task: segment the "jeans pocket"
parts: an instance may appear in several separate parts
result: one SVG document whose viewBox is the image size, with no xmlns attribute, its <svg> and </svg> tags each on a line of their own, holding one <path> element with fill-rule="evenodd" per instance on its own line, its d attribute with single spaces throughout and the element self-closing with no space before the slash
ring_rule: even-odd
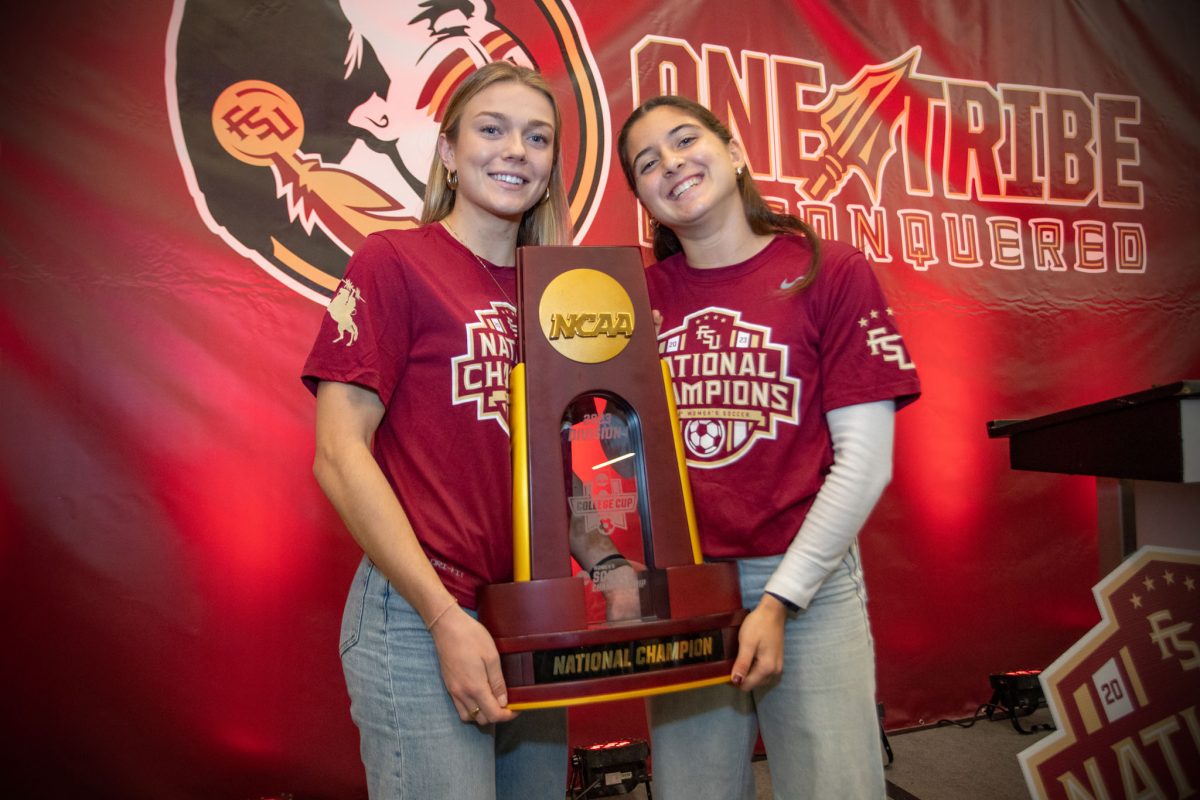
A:
<svg viewBox="0 0 1200 800">
<path fill-rule="evenodd" d="M 345 605 L 341 626 L 339 649 L 339 657 L 343 656 L 358 643 L 361 634 L 366 603 L 366 598 L 371 576 L 374 572 L 374 564 L 364 556 L 355 574 Z"/>
</svg>

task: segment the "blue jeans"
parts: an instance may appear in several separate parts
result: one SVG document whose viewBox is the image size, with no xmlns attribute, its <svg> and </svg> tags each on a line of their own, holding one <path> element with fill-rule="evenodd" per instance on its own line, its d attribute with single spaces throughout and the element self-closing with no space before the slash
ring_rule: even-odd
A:
<svg viewBox="0 0 1200 800">
<path fill-rule="evenodd" d="M 565 710 L 525 711 L 511 722 L 481 727 L 461 721 L 444 686 L 434 643 L 419 615 L 364 556 L 355 575 L 343 617 L 340 652 L 351 703 L 351 715 L 359 729 L 361 750 L 371 800 L 447 800 L 507 798 L 564 798 L 567 779 L 567 731 Z"/>
<path fill-rule="evenodd" d="M 753 800 L 755 793 L 751 756 L 759 732 L 764 740 L 774 796 L 788 800 L 881 800 L 885 794 L 879 726 L 876 709 L 873 643 L 866 613 L 866 596 L 857 544 L 841 565 L 827 578 L 808 608 L 790 616 L 785 626 L 784 669 L 778 680 L 746 693 L 728 684 L 654 697 L 648 700 L 652 737 L 653 784 L 655 800 L 693 800 L 701 798 Z M 749 607 L 756 605 L 781 556 L 738 561 L 743 602 Z"/>
</svg>

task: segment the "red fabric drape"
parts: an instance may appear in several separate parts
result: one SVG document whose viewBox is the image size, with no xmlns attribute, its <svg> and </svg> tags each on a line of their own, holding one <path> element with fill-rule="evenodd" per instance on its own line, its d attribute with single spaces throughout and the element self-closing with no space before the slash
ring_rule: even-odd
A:
<svg viewBox="0 0 1200 800">
<path fill-rule="evenodd" d="M 336 649 L 341 603 L 358 553 L 311 478 L 313 403 L 296 378 L 347 245 L 311 214 L 331 214 L 327 194 L 276 196 L 289 172 L 235 160 L 215 143 L 209 116 L 216 95 L 234 81 L 258 79 L 286 89 L 304 114 L 303 153 L 330 167 L 347 161 L 354 139 L 369 140 L 390 164 L 403 162 L 354 115 L 373 94 L 386 95 L 388 65 L 369 33 L 352 76 L 343 64 L 350 26 L 339 4 L 278 3 L 235 12 L 216 2 L 74 4 L 53 0 L 10 11 L 0 55 L 0 426 L 0 570 L 11 785 L 45 796 L 198 797 L 352 797 L 363 789 Z M 878 654 L 879 692 L 893 728 L 968 714 L 987 699 L 989 673 L 1045 666 L 1095 622 L 1096 509 L 1091 479 L 1010 471 L 1005 443 L 986 438 L 986 420 L 1032 416 L 1200 375 L 1197 168 L 1200 148 L 1193 6 L 1107 2 L 914 4 L 890 1 L 562 4 L 496 1 L 488 47 L 501 56 L 522 51 L 546 71 L 565 101 L 567 161 L 582 244 L 631 244 L 639 239 L 639 213 L 610 154 L 613 135 L 637 99 L 668 87 L 712 103 L 736 128 L 766 195 L 872 254 L 924 383 L 924 398 L 899 415 L 895 479 L 862 536 Z M 636 704 L 588 708 L 572 717 L 576 742 L 645 732 Z"/>
</svg>

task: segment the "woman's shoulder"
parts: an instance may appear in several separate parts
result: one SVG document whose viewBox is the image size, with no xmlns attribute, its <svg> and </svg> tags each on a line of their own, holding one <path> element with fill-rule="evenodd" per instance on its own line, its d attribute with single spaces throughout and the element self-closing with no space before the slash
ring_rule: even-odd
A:
<svg viewBox="0 0 1200 800">
<path fill-rule="evenodd" d="M 825 238 L 819 238 L 817 244 L 819 251 L 819 259 L 823 267 L 826 262 L 841 263 L 863 257 L 862 252 L 852 245 L 837 239 Z M 772 243 L 778 247 L 779 251 L 790 256 L 801 253 L 809 257 L 813 250 L 813 243 L 808 237 L 800 233 L 779 233 Z"/>
<path fill-rule="evenodd" d="M 865 259 L 864 254 L 857 248 L 851 244 L 837 239 L 822 239 L 820 243 L 821 257 L 838 263 L 858 259 Z"/>
<path fill-rule="evenodd" d="M 872 271 L 870 263 L 862 251 L 850 243 L 833 239 L 822 239 L 819 246 L 818 269 L 818 283 L 822 275 L 826 277 L 826 282 L 835 277 L 840 280 L 853 280 L 856 275 L 868 274 Z"/>
<path fill-rule="evenodd" d="M 429 256 L 432 251 L 448 246 L 448 242 L 439 233 L 440 225 L 426 225 L 417 227 L 389 229 L 370 233 L 355 251 L 353 261 L 376 263 L 401 263 L 416 269 L 422 264 L 430 261 Z"/>
<path fill-rule="evenodd" d="M 435 225 L 400 229 L 391 229 L 370 233 L 356 248 L 347 266 L 346 277 L 358 285 L 375 284 L 382 286 L 413 283 L 427 266 L 437 263 L 439 259 L 431 257 L 434 250 L 444 244 L 437 242 Z"/>
<path fill-rule="evenodd" d="M 421 250 L 442 245 L 441 226 L 436 224 L 411 227 L 387 229 L 374 232 L 367 236 L 363 244 L 364 248 L 369 245 L 375 248 L 387 248 L 396 252 L 412 250 Z"/>
<path fill-rule="evenodd" d="M 645 273 L 648 280 L 663 280 L 679 274 L 686 268 L 686 260 L 682 252 L 673 254 L 655 262 L 646 267 Z"/>
<path fill-rule="evenodd" d="M 872 263 L 860 249 L 849 243 L 836 240 L 821 240 L 817 277 L 810 288 L 812 302 L 819 304 L 826 303 L 838 303 L 849 297 L 863 297 L 879 292 L 879 281 Z"/>
</svg>

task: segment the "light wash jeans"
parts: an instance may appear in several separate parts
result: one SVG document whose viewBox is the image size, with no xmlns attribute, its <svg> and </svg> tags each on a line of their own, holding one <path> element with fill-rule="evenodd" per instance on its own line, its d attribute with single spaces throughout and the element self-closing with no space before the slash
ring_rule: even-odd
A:
<svg viewBox="0 0 1200 800">
<path fill-rule="evenodd" d="M 351 703 L 351 714 L 360 732 L 361 751 L 371 800 L 467 800 L 564 798 L 567 778 L 567 727 L 565 710 L 525 711 L 509 723 L 482 727 L 461 722 L 442 680 L 435 645 L 418 614 L 364 556 L 355 575 L 343 617 L 340 652 Z"/>
<path fill-rule="evenodd" d="M 873 645 L 866 612 L 866 596 L 857 544 L 824 583 L 807 609 L 789 616 L 785 629 L 784 669 L 778 681 L 746 693 L 728 684 L 654 697 L 648 700 L 652 737 L 652 758 L 654 800 L 754 800 L 755 791 L 751 757 L 758 732 L 762 735 L 776 800 L 882 800 L 885 796 L 880 733 L 876 707 Z M 756 604 L 782 556 L 738 561 L 743 602 L 750 608 Z"/>
</svg>

